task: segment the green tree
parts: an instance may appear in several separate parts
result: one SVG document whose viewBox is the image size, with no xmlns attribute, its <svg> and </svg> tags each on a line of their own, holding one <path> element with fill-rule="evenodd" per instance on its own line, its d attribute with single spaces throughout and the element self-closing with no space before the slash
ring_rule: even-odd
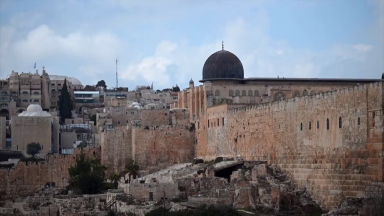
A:
<svg viewBox="0 0 384 216">
<path fill-rule="evenodd" d="M 96 85 L 96 87 L 102 87 L 104 89 L 108 88 L 107 87 L 107 86 L 104 80 L 102 80 L 98 81 L 98 83 Z"/>
<path fill-rule="evenodd" d="M 129 180 L 131 180 L 130 177 L 132 175 L 135 177 L 136 176 L 138 171 L 139 171 L 139 166 L 133 159 L 129 159 L 129 160 L 125 166 L 126 172 L 130 174 L 129 176 Z"/>
<path fill-rule="evenodd" d="M 95 114 L 93 115 L 89 115 L 90 122 L 91 121 L 93 121 L 95 126 L 96 124 L 96 115 Z"/>
<path fill-rule="evenodd" d="M 96 158 L 86 158 L 83 152 L 76 160 L 76 163 L 72 166 L 69 169 L 70 178 L 69 182 L 71 187 L 76 189 L 80 189 L 82 193 L 87 194 L 94 194 L 102 192 L 104 184 L 105 172 L 106 167 L 102 165 L 100 159 Z"/>
<path fill-rule="evenodd" d="M 32 155 L 33 158 L 36 154 L 38 154 L 41 149 L 41 145 L 39 143 L 31 142 L 33 143 L 29 143 L 27 146 L 27 154 Z"/>
<path fill-rule="evenodd" d="M 115 187 L 116 190 L 118 186 L 118 181 L 120 180 L 121 176 L 118 172 L 113 173 L 110 177 L 110 180 L 114 183 Z"/>
<path fill-rule="evenodd" d="M 71 113 L 73 109 L 73 102 L 70 94 L 67 87 L 67 82 L 65 78 L 64 83 L 64 84 L 62 88 L 60 97 L 59 98 L 59 110 L 61 122 L 64 122 L 66 118 L 71 118 Z"/>
<path fill-rule="evenodd" d="M 172 91 L 175 92 L 179 92 L 180 90 L 180 89 L 176 83 L 176 86 L 174 87 L 172 87 Z"/>
</svg>

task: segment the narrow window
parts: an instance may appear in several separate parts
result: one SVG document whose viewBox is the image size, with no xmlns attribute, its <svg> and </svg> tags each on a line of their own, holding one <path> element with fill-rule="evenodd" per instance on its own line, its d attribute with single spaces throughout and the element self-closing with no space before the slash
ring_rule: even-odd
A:
<svg viewBox="0 0 384 216">
<path fill-rule="evenodd" d="M 210 127 L 210 123 L 208 119 L 208 129 Z"/>
<path fill-rule="evenodd" d="M 317 121 L 317 129 L 319 129 L 319 121 Z"/>
<path fill-rule="evenodd" d="M 17 146 L 17 151 L 18 149 L 18 144 Z"/>
<path fill-rule="evenodd" d="M 219 126 L 219 117 L 217 120 L 217 126 Z"/>
<path fill-rule="evenodd" d="M 360 116 L 358 119 L 358 125 L 360 125 Z"/>
<path fill-rule="evenodd" d="M 375 127 L 375 112 L 373 112 L 373 122 L 372 120 L 373 124 L 372 123 L 373 126 L 371 127 Z"/>
<path fill-rule="evenodd" d="M 224 125 L 224 117 L 222 117 L 222 125 Z"/>
<path fill-rule="evenodd" d="M 311 122 L 309 122 L 309 130 L 311 130 Z"/>
<path fill-rule="evenodd" d="M 329 128 L 329 119 L 327 117 L 327 131 Z"/>
<path fill-rule="evenodd" d="M 301 132 L 303 128 L 303 124 L 301 123 L 300 128 Z"/>
<path fill-rule="evenodd" d="M 342 119 L 343 118 L 339 117 L 339 128 L 342 128 Z"/>
<path fill-rule="evenodd" d="M 198 122 L 198 129 L 200 129 L 200 122 Z"/>
</svg>

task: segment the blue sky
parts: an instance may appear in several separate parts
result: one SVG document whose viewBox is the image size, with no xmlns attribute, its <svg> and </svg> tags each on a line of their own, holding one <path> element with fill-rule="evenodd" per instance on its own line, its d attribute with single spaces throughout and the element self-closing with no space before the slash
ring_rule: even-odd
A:
<svg viewBox="0 0 384 216">
<path fill-rule="evenodd" d="M 0 78 L 5 78 L 14 70 L 18 72 L 32 72 L 35 61 L 40 72 L 43 65 L 49 74 L 73 76 L 81 80 L 83 84 L 95 84 L 99 80 L 104 79 L 110 87 L 115 86 L 115 56 L 119 57 L 119 86 L 127 86 L 131 89 L 138 85 L 145 85 L 153 83 L 157 90 L 178 84 L 182 88 L 186 88 L 191 77 L 197 82 L 201 78 L 202 68 L 206 59 L 214 52 L 221 49 L 221 41 L 224 41 L 225 48 L 238 56 L 243 64 L 246 77 L 279 77 L 380 78 L 384 70 L 384 0 L 275 0 L 229 1 L 207 0 L 185 1 L 167 0 L 159 1 L 97 0 L 93 1 L 75 0 L 16 0 L 12 1 L 0 0 Z"/>
</svg>

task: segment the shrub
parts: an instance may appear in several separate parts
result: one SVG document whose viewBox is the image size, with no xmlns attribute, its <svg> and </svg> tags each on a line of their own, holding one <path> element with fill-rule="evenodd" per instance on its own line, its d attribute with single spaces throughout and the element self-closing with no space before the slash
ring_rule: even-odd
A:
<svg viewBox="0 0 384 216">
<path fill-rule="evenodd" d="M 217 157 L 214 161 L 215 164 L 223 161 L 223 157 Z"/>
<path fill-rule="evenodd" d="M 204 163 L 204 160 L 202 159 L 194 159 L 193 161 L 193 165 L 194 164 Z"/>
<path fill-rule="evenodd" d="M 75 164 L 69 168 L 70 180 L 69 182 L 71 187 L 76 189 L 80 189 L 82 193 L 89 194 L 94 194 L 99 193 L 102 191 L 104 184 L 105 170 L 105 166 L 101 165 L 100 159 L 94 158 L 86 158 L 83 152 L 76 160 Z"/>
<path fill-rule="evenodd" d="M 33 143 L 29 143 L 27 146 L 27 154 L 32 155 L 32 157 L 33 157 L 40 152 L 41 148 L 41 145 L 39 143 L 31 142 Z"/>
</svg>

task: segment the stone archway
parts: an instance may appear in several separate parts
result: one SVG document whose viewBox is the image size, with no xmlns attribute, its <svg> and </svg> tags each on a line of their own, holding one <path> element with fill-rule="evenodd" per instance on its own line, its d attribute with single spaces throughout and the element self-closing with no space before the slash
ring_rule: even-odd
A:
<svg viewBox="0 0 384 216">
<path fill-rule="evenodd" d="M 0 111 L 0 116 L 5 116 L 7 121 L 8 119 L 9 121 L 9 111 L 7 109 L 3 109 L 1 110 Z"/>
</svg>

